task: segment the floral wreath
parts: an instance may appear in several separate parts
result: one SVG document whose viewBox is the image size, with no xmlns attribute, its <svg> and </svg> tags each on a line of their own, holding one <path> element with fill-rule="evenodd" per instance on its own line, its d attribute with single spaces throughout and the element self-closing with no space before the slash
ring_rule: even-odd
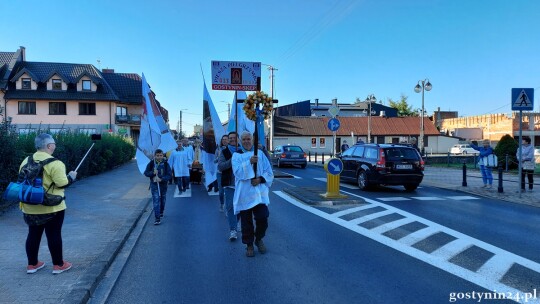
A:
<svg viewBox="0 0 540 304">
<path fill-rule="evenodd" d="M 257 117 L 257 113 L 262 114 L 264 119 L 268 119 L 269 118 L 273 108 L 273 102 L 272 98 L 262 91 L 258 91 L 253 93 L 248 96 L 244 103 L 243 109 L 247 117 L 248 118 L 253 121 L 256 121 Z M 263 106 L 262 110 L 259 109 L 257 105 L 262 104 Z"/>
</svg>

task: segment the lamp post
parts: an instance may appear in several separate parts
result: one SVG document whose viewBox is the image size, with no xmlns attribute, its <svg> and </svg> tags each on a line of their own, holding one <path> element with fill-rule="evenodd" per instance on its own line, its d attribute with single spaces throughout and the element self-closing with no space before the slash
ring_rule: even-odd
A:
<svg viewBox="0 0 540 304">
<path fill-rule="evenodd" d="M 371 116 L 376 113 L 373 109 L 372 111 L 372 103 L 375 102 L 376 102 L 376 96 L 375 98 L 374 94 L 371 94 L 369 95 L 368 95 L 365 101 L 366 102 L 367 102 L 369 106 L 368 109 L 368 143 L 371 143 Z M 364 110 L 364 114 L 365 112 L 367 110 Z"/>
<path fill-rule="evenodd" d="M 178 134 L 178 136 L 181 136 L 183 131 L 182 130 L 182 111 L 187 110 L 189 109 L 183 108 L 185 109 L 180 109 L 179 114 L 179 118 L 177 130 Z"/>
<path fill-rule="evenodd" d="M 432 89 L 432 85 L 427 78 L 423 80 L 419 80 L 417 84 L 414 88 L 415 93 L 422 93 L 422 100 L 421 115 L 420 120 L 421 124 L 420 129 L 419 148 L 421 152 L 422 155 L 424 155 L 424 101 L 424 91 L 429 91 Z"/>
</svg>

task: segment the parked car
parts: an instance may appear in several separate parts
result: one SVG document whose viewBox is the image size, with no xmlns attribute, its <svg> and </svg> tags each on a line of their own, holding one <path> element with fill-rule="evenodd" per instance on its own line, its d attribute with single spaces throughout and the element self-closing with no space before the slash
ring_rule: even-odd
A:
<svg viewBox="0 0 540 304">
<path fill-rule="evenodd" d="M 450 153 L 453 154 L 464 154 L 462 155 L 471 154 L 479 154 L 480 152 L 474 149 L 468 144 L 456 144 L 450 149 Z"/>
<path fill-rule="evenodd" d="M 285 165 L 298 165 L 302 168 L 306 168 L 307 164 L 307 156 L 300 146 L 292 145 L 281 145 L 283 146 L 278 146 L 272 151 L 271 156 L 271 163 L 279 167 L 283 167 Z"/>
<path fill-rule="evenodd" d="M 356 182 L 361 190 L 367 190 L 378 185 L 402 185 L 408 191 L 413 191 L 419 186 L 423 179 L 424 173 L 424 162 L 417 150 L 412 147 L 390 144 L 357 144 L 343 152 L 340 158 L 343 163 L 343 170 L 340 176 L 340 180 Z"/>
</svg>

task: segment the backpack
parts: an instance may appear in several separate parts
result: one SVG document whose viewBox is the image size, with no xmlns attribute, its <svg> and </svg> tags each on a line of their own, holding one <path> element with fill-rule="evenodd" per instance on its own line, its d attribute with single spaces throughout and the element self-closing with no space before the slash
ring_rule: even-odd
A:
<svg viewBox="0 0 540 304">
<path fill-rule="evenodd" d="M 21 169 L 19 173 L 17 182 L 11 182 L 4 193 L 4 199 L 9 200 L 17 200 L 26 204 L 39 205 L 54 206 L 59 204 L 63 201 L 64 197 L 57 195 L 48 194 L 43 187 L 43 167 L 48 164 L 59 159 L 52 157 L 42 161 L 34 162 L 32 154 L 28 158 L 27 162 Z M 50 186 L 53 187 L 54 183 Z"/>
</svg>

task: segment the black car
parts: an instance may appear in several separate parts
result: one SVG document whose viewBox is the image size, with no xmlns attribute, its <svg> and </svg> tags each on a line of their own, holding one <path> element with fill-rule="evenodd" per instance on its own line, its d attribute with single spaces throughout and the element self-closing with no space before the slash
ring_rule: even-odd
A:
<svg viewBox="0 0 540 304">
<path fill-rule="evenodd" d="M 361 190 L 367 190 L 378 185 L 403 185 L 407 191 L 412 191 L 416 189 L 423 180 L 424 162 L 419 153 L 415 148 L 401 145 L 387 144 L 357 144 L 344 151 L 339 157 L 343 163 L 343 170 L 339 178 L 344 181 L 352 181 L 356 182 Z"/>
<path fill-rule="evenodd" d="M 298 165 L 302 168 L 306 168 L 307 164 L 307 156 L 300 146 L 292 145 L 284 145 L 282 146 L 278 146 L 272 151 L 271 156 L 271 163 L 280 167 L 287 165 Z"/>
</svg>

